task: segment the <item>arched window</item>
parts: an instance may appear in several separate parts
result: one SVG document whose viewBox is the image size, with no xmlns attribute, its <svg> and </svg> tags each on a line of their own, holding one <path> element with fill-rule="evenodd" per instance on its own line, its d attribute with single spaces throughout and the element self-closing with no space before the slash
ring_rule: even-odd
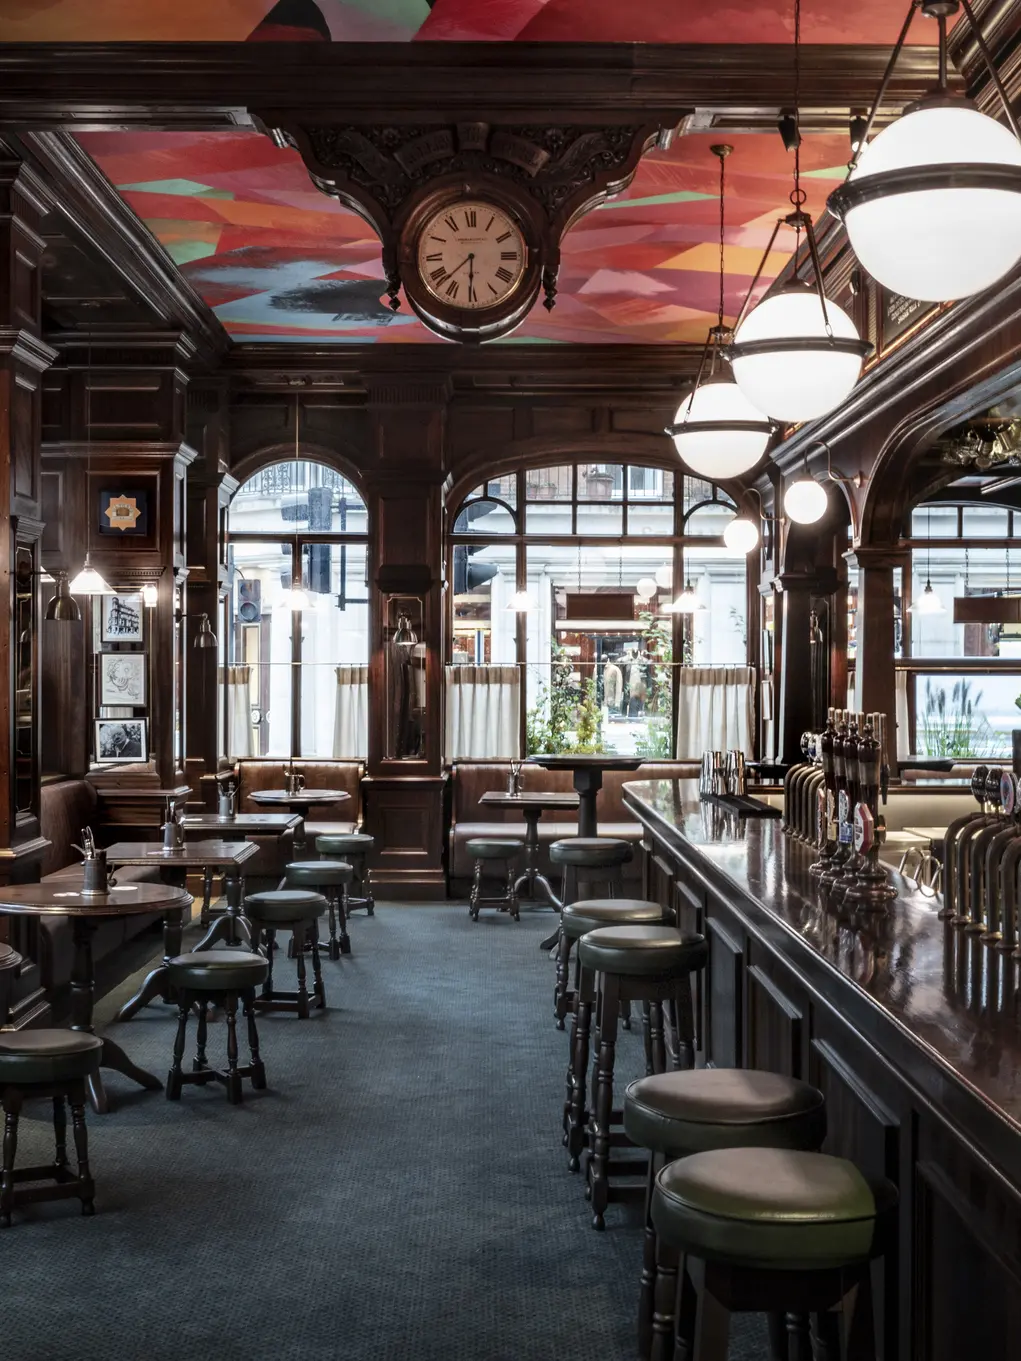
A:
<svg viewBox="0 0 1021 1361">
<path fill-rule="evenodd" d="M 583 462 L 519 470 L 473 488 L 452 518 L 449 573 L 452 590 L 451 666 L 477 668 L 480 717 L 473 716 L 468 672 L 447 673 L 456 683 L 448 686 L 448 757 L 509 757 L 532 751 L 586 747 L 654 758 L 674 755 L 677 678 L 682 666 L 746 667 L 747 557 L 725 548 L 722 531 L 736 512 L 733 502 L 714 485 L 670 469 L 636 465 Z M 696 614 L 679 614 L 670 608 L 689 582 L 702 606 Z M 500 704 L 492 703 L 493 684 L 502 687 Z M 486 715 L 501 714 L 496 725 Z"/>
<path fill-rule="evenodd" d="M 224 755 L 238 756 L 364 758 L 367 748 L 367 672 L 368 652 L 367 511 L 360 490 L 342 474 L 321 463 L 299 457 L 261 468 L 239 487 L 230 504 L 227 519 L 227 563 L 229 584 L 224 632 L 222 730 Z"/>
</svg>

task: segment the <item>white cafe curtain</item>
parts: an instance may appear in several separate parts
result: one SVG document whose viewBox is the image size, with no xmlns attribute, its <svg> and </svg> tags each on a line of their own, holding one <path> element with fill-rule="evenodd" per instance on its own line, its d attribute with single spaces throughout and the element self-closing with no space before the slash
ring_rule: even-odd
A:
<svg viewBox="0 0 1021 1361">
<path fill-rule="evenodd" d="M 368 740 L 368 678 L 369 668 L 367 664 L 345 664 L 336 667 L 337 687 L 333 750 L 333 756 L 337 759 L 363 758 L 367 756 Z"/>
<path fill-rule="evenodd" d="M 446 755 L 448 761 L 471 759 L 515 759 L 519 756 L 520 672 L 516 665 L 474 665 L 462 664 L 445 667 L 446 699 Z"/>
<path fill-rule="evenodd" d="M 895 697 L 896 755 L 898 759 L 910 756 L 909 727 L 908 687 L 909 677 L 908 672 L 898 669 L 895 673 Z"/>
<path fill-rule="evenodd" d="M 251 710 L 250 688 L 251 668 L 248 664 L 219 668 L 220 684 L 226 686 L 227 696 L 227 756 L 232 760 L 251 757 L 255 754 Z"/>
<path fill-rule="evenodd" d="M 679 668 L 677 732 L 676 750 L 678 759 L 700 759 L 704 751 L 737 749 L 751 756 L 751 736 L 753 729 L 753 707 L 754 669 L 749 667 L 684 667 Z"/>
</svg>

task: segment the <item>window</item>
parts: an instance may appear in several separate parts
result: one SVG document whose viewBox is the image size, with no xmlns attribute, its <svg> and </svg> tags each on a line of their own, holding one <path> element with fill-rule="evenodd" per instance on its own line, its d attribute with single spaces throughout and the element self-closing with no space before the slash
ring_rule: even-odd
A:
<svg viewBox="0 0 1021 1361">
<path fill-rule="evenodd" d="M 514 666 L 520 678 L 519 733 L 513 750 L 472 749 L 472 756 L 507 757 L 540 750 L 592 750 L 666 758 L 673 755 L 678 673 L 682 666 L 745 667 L 747 658 L 746 557 L 726 549 L 721 536 L 736 507 L 712 484 L 653 467 L 583 462 L 521 471 L 475 488 L 461 505 L 453 523 L 449 577 L 452 583 L 452 666 L 501 667 L 500 682 Z M 705 608 L 693 615 L 679 615 L 668 608 L 689 580 Z M 459 715 L 468 705 L 463 673 L 459 678 Z M 448 750 L 461 739 L 448 731 Z M 480 705 L 485 700 L 479 673 Z"/>
<path fill-rule="evenodd" d="M 255 474 L 239 488 L 229 508 L 227 562 L 230 586 L 225 613 L 227 647 L 222 672 L 222 727 L 227 756 L 354 758 L 366 755 L 367 662 L 368 658 L 367 511 L 359 490 L 339 472 L 322 464 L 300 459 L 275 464 Z"/>
</svg>

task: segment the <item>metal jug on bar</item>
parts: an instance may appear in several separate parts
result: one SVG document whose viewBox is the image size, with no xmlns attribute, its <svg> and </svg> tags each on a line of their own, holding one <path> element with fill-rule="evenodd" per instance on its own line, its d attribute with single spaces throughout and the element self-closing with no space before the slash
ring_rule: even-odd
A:
<svg viewBox="0 0 1021 1361">
<path fill-rule="evenodd" d="M 221 785 L 218 790 L 217 815 L 223 818 L 233 818 L 235 805 L 235 787 L 232 781 L 225 785 Z"/>
<path fill-rule="evenodd" d="M 180 849 L 184 846 L 184 839 L 183 826 L 175 812 L 172 800 L 168 799 L 166 806 L 166 819 L 162 827 L 163 835 L 163 850 L 172 851 Z"/>
<path fill-rule="evenodd" d="M 109 876 L 105 850 L 96 847 L 94 837 L 90 827 L 82 828 L 82 845 L 72 844 L 82 855 L 83 880 L 82 893 L 99 896 L 105 895 L 114 884 L 113 879 Z"/>
</svg>

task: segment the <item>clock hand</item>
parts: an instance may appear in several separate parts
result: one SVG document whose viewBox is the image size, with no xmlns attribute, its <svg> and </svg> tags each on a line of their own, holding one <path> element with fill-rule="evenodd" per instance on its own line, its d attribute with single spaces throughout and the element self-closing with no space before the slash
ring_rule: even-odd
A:
<svg viewBox="0 0 1021 1361">
<path fill-rule="evenodd" d="M 437 281 L 440 283 L 445 283 L 467 263 L 474 257 L 470 253 L 468 256 L 452 269 L 448 271 L 442 279 Z"/>
<path fill-rule="evenodd" d="M 468 259 L 469 269 L 469 301 L 475 301 L 474 286 L 473 253 L 469 253 Z"/>
</svg>

